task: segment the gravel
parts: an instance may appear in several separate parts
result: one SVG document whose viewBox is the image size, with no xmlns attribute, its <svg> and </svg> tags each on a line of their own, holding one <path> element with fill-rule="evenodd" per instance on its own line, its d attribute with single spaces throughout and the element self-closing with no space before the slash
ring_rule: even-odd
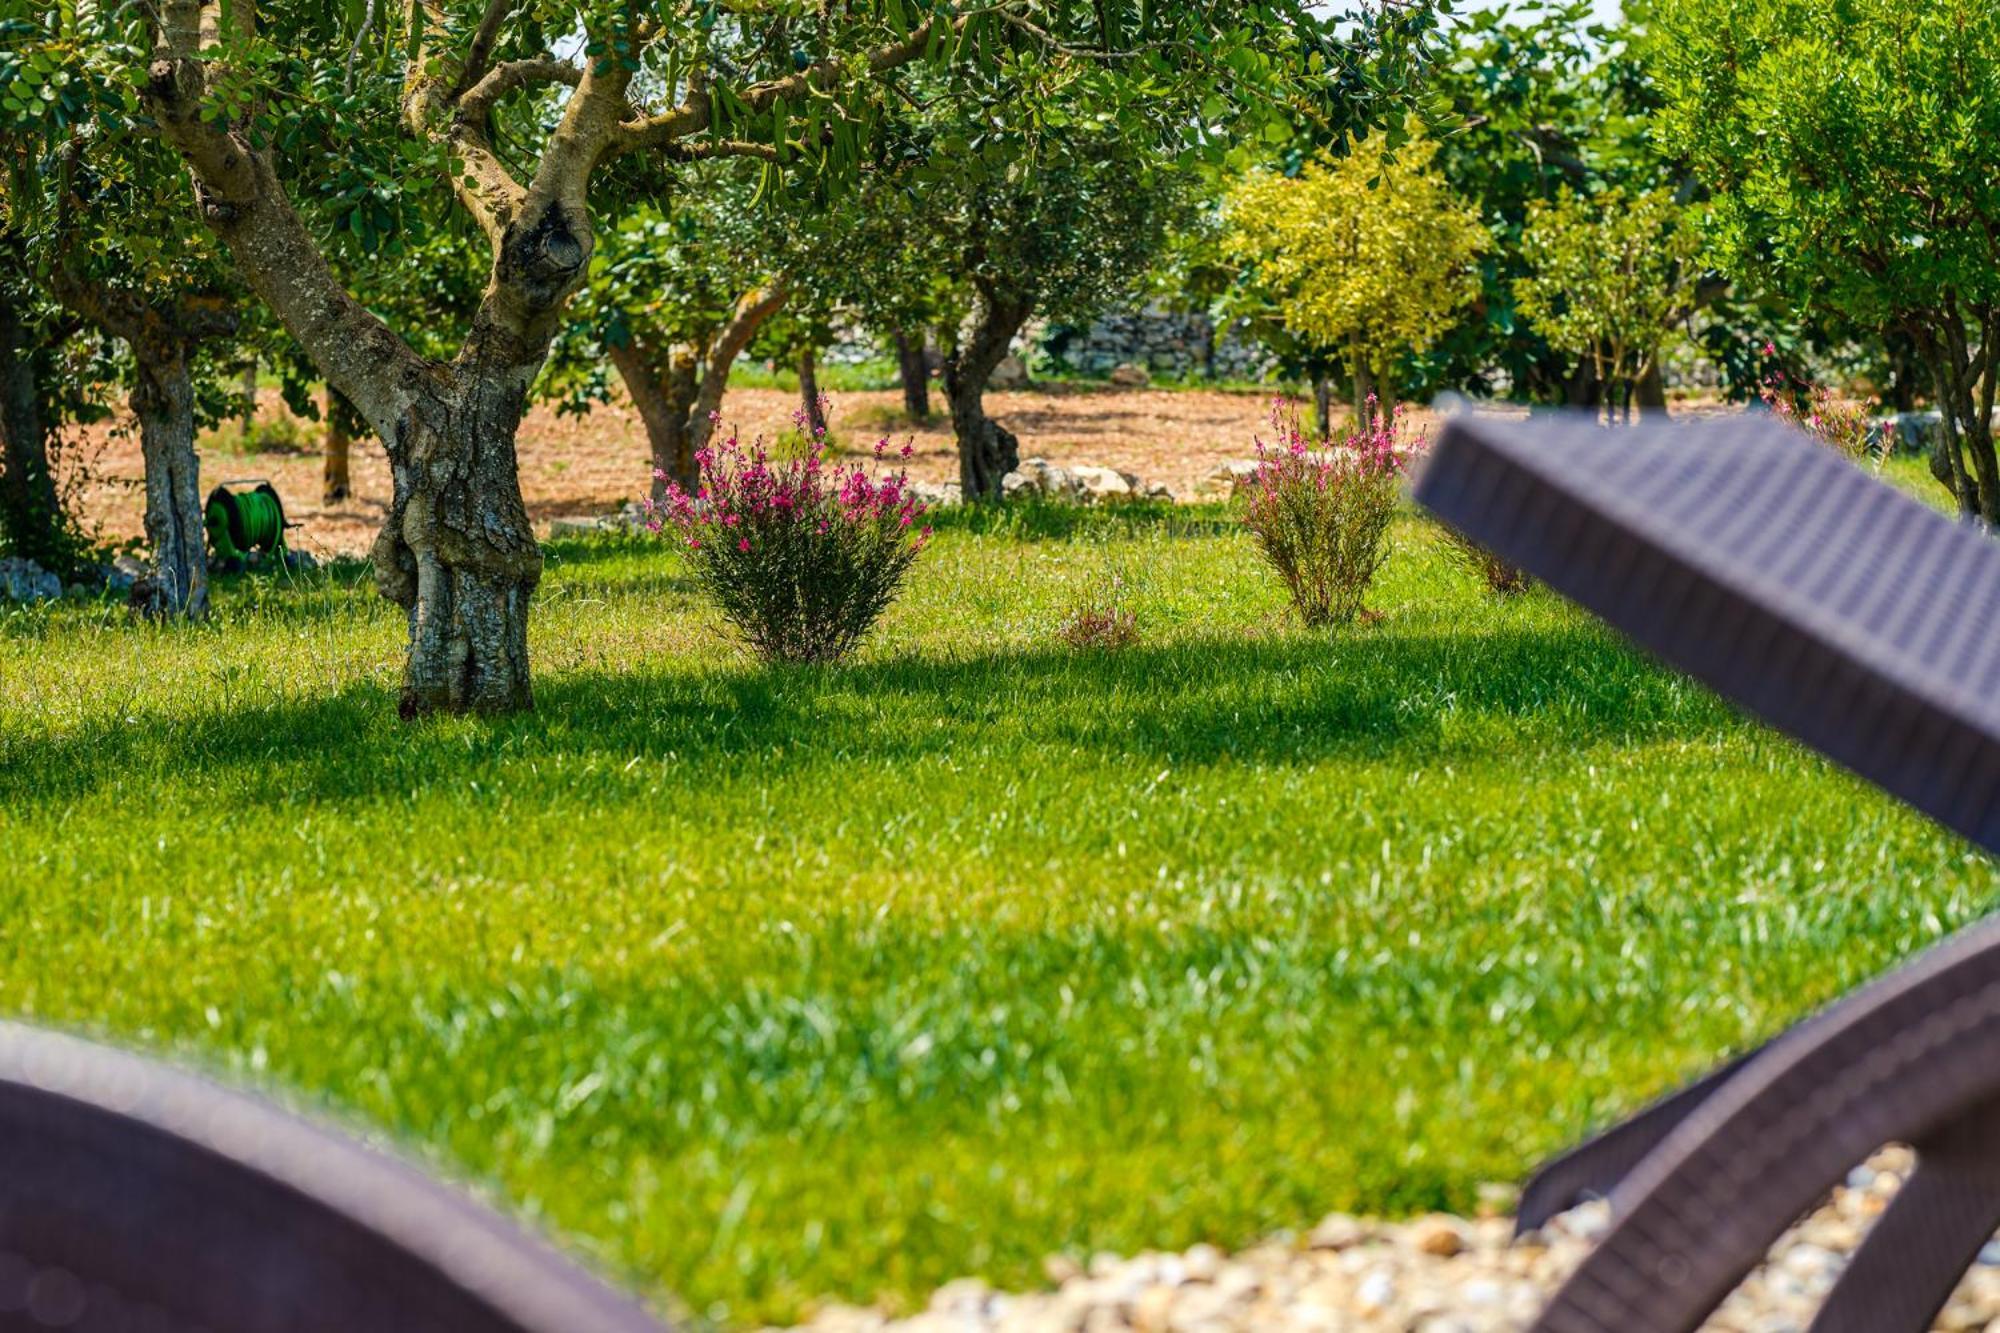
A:
<svg viewBox="0 0 2000 1333">
<path fill-rule="evenodd" d="M 872 1309 L 828 1307 L 806 1326 L 818 1333 L 1112 1333 L 1230 1333 L 1235 1330 L 1274 1330 L 1280 1333 L 1496 1333 L 1528 1327 L 1544 1300 L 1609 1227 L 1606 1205 L 1592 1202 L 1517 1240 L 1504 1215 L 1469 1219 L 1436 1215 L 1396 1224 L 1332 1215 L 1300 1239 L 1275 1239 L 1228 1257 L 1209 1244 L 1174 1253 L 1094 1257 L 1086 1266 L 1058 1256 L 1048 1262 L 1052 1291 L 1004 1294 L 973 1278 L 950 1283 L 935 1293 L 926 1312 L 899 1320 Z M 1855 1170 L 1822 1207 L 1782 1237 L 1763 1266 L 1751 1275 L 1704 1327 L 1712 1333 L 1804 1333 L 1823 1295 L 1911 1165 L 1907 1150 L 1889 1148 Z M 2000 1241 L 1986 1248 L 1934 1325 L 1938 1330 L 2000 1332 Z"/>
</svg>

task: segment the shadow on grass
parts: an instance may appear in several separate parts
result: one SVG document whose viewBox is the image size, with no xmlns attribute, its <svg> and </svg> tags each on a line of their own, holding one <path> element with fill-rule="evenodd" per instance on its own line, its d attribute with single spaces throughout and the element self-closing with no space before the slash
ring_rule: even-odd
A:
<svg viewBox="0 0 2000 1333">
<path fill-rule="evenodd" d="M 995 652 L 960 659 L 914 656 L 831 667 L 764 669 L 748 663 L 722 671 L 574 672 L 541 680 L 534 714 L 403 726 L 387 688 L 357 685 L 327 698 L 249 697 L 190 716 L 107 717 L 61 735 L 0 735 L 0 802 L 18 807 L 77 799 L 131 772 L 202 787 L 228 779 L 234 792 L 275 802 L 390 798 L 544 757 L 601 755 L 617 764 L 675 762 L 692 782 L 742 771 L 746 757 L 774 779 L 806 764 L 903 765 L 965 746 L 1012 753 L 1010 761 L 1105 762 L 1133 756 L 1182 764 L 1462 759 L 1486 763 L 1599 744 L 1683 740 L 1732 726 L 1727 706 L 1626 650 L 1597 628 L 1582 626 L 1476 634 L 1363 633 L 1335 638 L 1205 639 L 1107 654 L 1048 650 Z"/>
</svg>

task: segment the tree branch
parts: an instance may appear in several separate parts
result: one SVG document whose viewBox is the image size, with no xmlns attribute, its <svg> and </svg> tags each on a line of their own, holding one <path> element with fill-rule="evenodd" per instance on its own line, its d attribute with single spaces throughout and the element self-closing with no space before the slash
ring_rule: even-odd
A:
<svg viewBox="0 0 2000 1333">
<path fill-rule="evenodd" d="M 489 0 L 467 51 L 466 58 L 448 93 L 447 100 L 456 101 L 484 77 L 503 23 L 514 0 Z"/>
<path fill-rule="evenodd" d="M 575 88 L 582 78 L 582 70 L 575 65 L 549 57 L 502 62 L 491 69 L 456 97 L 457 114 L 462 117 L 484 117 L 510 92 L 536 84 L 559 83 Z"/>
<path fill-rule="evenodd" d="M 500 100 L 518 89 L 555 82 L 577 88 L 583 78 L 581 69 L 550 57 L 503 62 L 495 66 L 455 99 L 445 140 L 465 170 L 453 180 L 457 195 L 489 237 L 496 240 L 519 212 L 528 191 L 507 168 L 494 147 L 488 127 L 491 115 Z"/>
<path fill-rule="evenodd" d="M 710 128 L 714 120 L 711 100 L 699 94 L 707 84 L 692 85 L 688 97 L 681 104 L 665 112 L 621 123 L 611 150 L 619 153 L 667 145 Z M 824 61 L 790 76 L 757 84 L 744 91 L 742 99 L 752 112 L 764 111 L 780 100 L 831 88 L 846 67 L 843 62 Z M 934 17 L 925 20 L 904 40 L 883 45 L 868 54 L 866 64 L 869 74 L 881 74 L 918 59 L 928 48 L 941 20 Z M 951 34 L 960 33 L 973 14 L 965 14 L 945 25 Z"/>
<path fill-rule="evenodd" d="M 359 304 L 331 272 L 317 244 L 291 204 L 268 157 L 222 122 L 202 117 L 208 71 L 196 45 L 200 5 L 194 0 L 173 0 L 156 39 L 156 58 L 149 64 L 143 98 L 165 141 L 177 151 L 193 174 L 196 201 L 205 220 L 228 247 L 244 279 L 262 297 L 327 378 L 367 417 L 372 428 L 394 449 L 400 437 L 398 423 L 427 369 L 422 359 L 383 322 Z"/>
</svg>

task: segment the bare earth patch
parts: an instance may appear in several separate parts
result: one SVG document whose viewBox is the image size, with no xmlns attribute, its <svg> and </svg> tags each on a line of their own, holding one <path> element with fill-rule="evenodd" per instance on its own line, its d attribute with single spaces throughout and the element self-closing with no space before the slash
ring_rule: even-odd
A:
<svg viewBox="0 0 2000 1333">
<path fill-rule="evenodd" d="M 1270 407 L 1264 394 L 1054 386 L 988 394 L 989 411 L 1021 438 L 1023 457 L 1042 456 L 1061 466 L 1098 465 L 1131 472 L 1185 495 L 1220 462 L 1248 457 Z M 520 433 L 522 486 L 531 517 L 541 526 L 554 517 L 610 512 L 646 492 L 650 477 L 643 431 L 632 409 L 621 400 L 580 416 L 562 416 L 543 406 L 532 410 Z M 294 546 L 320 554 L 366 554 L 386 508 L 390 487 L 386 459 L 373 441 L 356 441 L 350 466 L 354 497 L 332 507 L 321 505 L 321 426 L 305 422 L 303 451 L 238 452 L 234 423 L 202 439 L 203 487 L 234 478 L 269 479 L 284 498 L 288 517 L 304 526 L 293 536 Z M 140 537 L 143 500 L 138 442 L 126 421 L 87 430 L 70 455 L 88 474 L 80 496 L 83 517 L 111 541 Z M 865 452 L 879 438 L 915 444 L 910 473 L 923 480 L 956 480 L 957 462 L 948 419 L 939 413 L 921 427 L 902 422 L 899 391 L 845 393 L 834 401 L 831 426 L 842 447 Z M 789 431 L 795 395 L 770 388 L 732 390 L 723 415 L 746 438 Z M 277 417 L 285 411 L 268 394 L 261 415 Z"/>
</svg>

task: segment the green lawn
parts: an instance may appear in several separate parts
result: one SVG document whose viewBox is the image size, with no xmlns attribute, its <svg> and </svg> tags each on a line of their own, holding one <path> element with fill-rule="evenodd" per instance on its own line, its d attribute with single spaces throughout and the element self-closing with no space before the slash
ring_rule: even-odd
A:
<svg viewBox="0 0 2000 1333">
<path fill-rule="evenodd" d="M 1245 1241 L 1337 1208 L 1391 1213 L 1463 1205 L 1601 1119 L 1807 1010 L 1995 905 L 1995 874 L 1981 855 L 1647 662 L 1546 592 L 1498 604 L 1445 562 L 1420 521 L 1400 520 L 1373 627 L 1324 636 L 1296 628 L 1244 540 L 1218 511 L 950 519 L 882 632 L 850 667 L 767 671 L 729 649 L 691 598 L 674 555 L 648 543 L 554 546 L 534 625 L 540 711 L 507 720 L 399 725 L 393 699 L 402 627 L 355 567 L 297 585 L 228 585 L 212 628 L 162 632 L 95 604 L 0 614 L 0 1009 L 165 1051 L 383 1135 L 507 1204 L 669 1307 L 732 1326 L 793 1317 L 819 1299 L 914 1299 L 955 1275 L 1032 1285 L 1048 1252 Z M 1053 630 L 1082 588 L 1117 568 L 1135 585 L 1142 643 L 1112 656 L 1067 651 Z"/>
</svg>

